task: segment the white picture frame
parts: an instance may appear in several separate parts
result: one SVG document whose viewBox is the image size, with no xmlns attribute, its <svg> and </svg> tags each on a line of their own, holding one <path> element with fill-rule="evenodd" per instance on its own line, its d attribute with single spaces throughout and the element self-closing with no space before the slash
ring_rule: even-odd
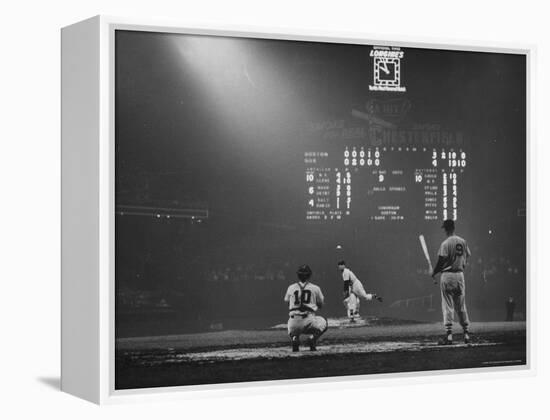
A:
<svg viewBox="0 0 550 420">
<path fill-rule="evenodd" d="M 130 401 L 140 399 L 188 398 L 204 395 L 215 396 L 247 392 L 276 392 L 283 387 L 292 386 L 297 390 L 312 389 L 329 389 L 336 382 L 348 382 L 351 386 L 358 381 L 363 385 L 391 384 L 395 381 L 413 383 L 424 379 L 439 380 L 453 374 L 453 379 L 461 380 L 488 375 L 533 375 L 535 370 L 532 330 L 533 308 L 530 251 L 531 243 L 527 240 L 527 365 L 517 367 L 498 367 L 428 372 L 365 375 L 342 377 L 269 381 L 239 384 L 205 385 L 127 390 L 114 390 L 114 214 L 114 30 L 128 30 L 254 38 L 359 44 L 521 54 L 525 55 L 527 66 L 527 225 L 528 239 L 532 220 L 531 174 L 532 168 L 531 110 L 532 98 L 530 85 L 533 74 L 534 45 L 501 45 L 487 42 L 465 43 L 454 40 L 408 39 L 400 36 L 390 39 L 370 34 L 319 32 L 297 30 L 289 32 L 271 28 L 196 25 L 174 22 L 97 16 L 62 29 L 62 339 L 62 367 L 61 386 L 63 391 L 99 404 Z"/>
</svg>

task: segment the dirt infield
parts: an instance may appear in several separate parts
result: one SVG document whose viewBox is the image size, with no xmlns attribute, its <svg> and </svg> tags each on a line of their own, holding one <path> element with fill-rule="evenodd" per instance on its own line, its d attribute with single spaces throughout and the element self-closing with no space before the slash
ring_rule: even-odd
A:
<svg viewBox="0 0 550 420">
<path fill-rule="evenodd" d="M 441 333 L 441 324 L 374 325 L 350 327 L 343 325 L 329 329 L 319 344 L 317 352 L 311 352 L 304 346 L 299 353 L 291 353 L 285 329 L 275 329 L 252 331 L 232 331 L 153 337 L 119 339 L 116 343 L 116 389 L 251 381 L 400 372 L 497 366 L 521 365 L 526 363 L 526 338 L 524 322 L 508 323 L 474 323 L 471 328 L 473 339 L 471 344 L 465 345 L 460 342 L 461 334 L 456 334 L 456 344 L 452 346 L 437 346 L 437 339 Z"/>
</svg>

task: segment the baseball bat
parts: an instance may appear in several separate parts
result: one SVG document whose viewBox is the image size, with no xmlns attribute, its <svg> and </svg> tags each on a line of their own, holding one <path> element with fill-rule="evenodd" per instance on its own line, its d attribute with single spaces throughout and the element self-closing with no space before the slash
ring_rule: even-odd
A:
<svg viewBox="0 0 550 420">
<path fill-rule="evenodd" d="M 429 254 L 424 236 L 423 234 L 419 235 L 419 238 L 421 245 L 423 251 L 426 259 L 428 263 L 429 267 L 430 275 L 433 271 L 433 269 L 431 261 Z"/>
</svg>

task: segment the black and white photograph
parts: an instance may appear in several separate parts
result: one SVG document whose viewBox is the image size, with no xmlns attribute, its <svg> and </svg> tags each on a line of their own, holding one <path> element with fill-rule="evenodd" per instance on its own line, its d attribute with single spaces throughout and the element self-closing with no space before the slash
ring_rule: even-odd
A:
<svg viewBox="0 0 550 420">
<path fill-rule="evenodd" d="M 550 27 L 544 2 L 461 1 L 460 5 L 433 0 L 379 2 L 359 0 L 196 1 L 96 0 L 3 3 L 2 48 L 2 242 L 2 419 L 167 419 L 284 420 L 297 416 L 321 420 L 368 417 L 377 420 L 535 419 L 544 417 L 550 374 L 550 312 L 546 257 L 550 233 L 548 173 L 550 150 Z"/>
<path fill-rule="evenodd" d="M 118 29 L 114 37 L 114 78 L 115 254 L 114 275 L 115 390 L 400 373 L 499 368 L 523 369 L 528 365 L 527 174 L 527 67 L 526 54 L 390 45 L 160 32 Z"/>
</svg>

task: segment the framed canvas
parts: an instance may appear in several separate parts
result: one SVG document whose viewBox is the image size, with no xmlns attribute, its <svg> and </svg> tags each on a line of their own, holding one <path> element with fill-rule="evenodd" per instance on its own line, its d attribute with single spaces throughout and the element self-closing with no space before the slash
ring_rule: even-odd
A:
<svg viewBox="0 0 550 420">
<path fill-rule="evenodd" d="M 529 193 L 530 119 L 530 85 L 533 47 L 381 38 L 362 34 L 284 33 L 274 29 L 202 27 L 97 16 L 62 29 L 62 389 L 97 403 L 171 394 L 184 395 L 242 389 L 333 383 L 337 381 L 401 381 L 438 374 L 530 374 L 533 370 L 529 257 L 530 197 Z"/>
</svg>

